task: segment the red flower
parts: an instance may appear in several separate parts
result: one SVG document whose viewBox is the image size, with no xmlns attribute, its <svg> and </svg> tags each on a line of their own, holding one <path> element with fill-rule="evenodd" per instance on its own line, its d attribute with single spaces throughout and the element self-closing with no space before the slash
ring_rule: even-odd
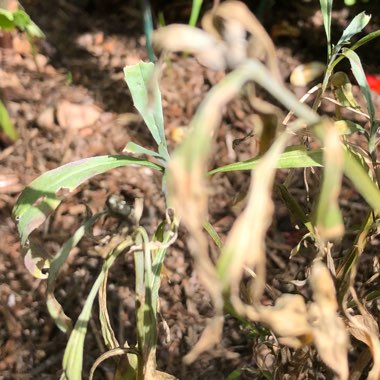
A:
<svg viewBox="0 0 380 380">
<path fill-rule="evenodd" d="M 380 76 L 376 76 L 368 74 L 366 74 L 366 78 L 369 86 L 371 90 L 372 90 L 380 94 Z"/>
</svg>

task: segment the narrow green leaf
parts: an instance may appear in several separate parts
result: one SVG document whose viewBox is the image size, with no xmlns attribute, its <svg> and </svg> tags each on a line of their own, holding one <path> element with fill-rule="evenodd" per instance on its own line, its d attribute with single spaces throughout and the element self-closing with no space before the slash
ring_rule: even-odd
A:
<svg viewBox="0 0 380 380">
<path fill-rule="evenodd" d="M 335 47 L 329 62 L 322 85 L 321 94 L 325 92 L 334 68 L 338 62 L 342 59 L 342 56 L 337 57 L 339 53 L 344 45 L 349 43 L 352 36 L 362 31 L 362 30 L 368 23 L 370 19 L 370 16 L 368 16 L 363 12 L 354 18 L 348 26 L 344 31 L 340 39 Z M 363 44 L 378 36 L 372 33 L 370 35 L 366 36 L 359 41 L 351 47 L 351 50 L 354 50 Z"/>
<path fill-rule="evenodd" d="M 330 59 L 331 53 L 331 16 L 332 6 L 333 0 L 320 0 L 320 4 L 323 18 L 323 22 L 327 40 L 328 54 L 328 60 Z"/>
<path fill-rule="evenodd" d="M 103 213 L 98 213 L 93 216 L 82 225 L 77 230 L 70 239 L 68 239 L 54 257 L 50 264 L 49 274 L 47 284 L 47 306 L 49 313 L 55 322 L 58 328 L 64 333 L 71 332 L 72 328 L 72 320 L 65 314 L 63 309 L 55 297 L 54 292 L 56 281 L 59 271 L 66 260 L 71 250 L 77 245 L 84 235 L 93 225 Z"/>
<path fill-rule="evenodd" d="M 380 30 L 376 30 L 376 31 L 370 33 L 363 37 L 355 43 L 350 47 L 350 50 L 354 51 L 363 45 L 378 37 L 380 37 Z M 345 58 L 345 56 L 343 55 L 339 55 L 341 56 L 336 57 L 329 65 L 328 71 L 332 72 L 334 68 L 339 62 Z"/>
<path fill-rule="evenodd" d="M 21 244 L 25 245 L 27 239 L 31 232 L 42 224 L 48 215 L 52 213 L 58 206 L 64 197 L 65 193 L 72 191 L 86 180 L 114 168 L 129 165 L 133 165 L 142 166 L 162 171 L 162 167 L 149 161 L 121 155 L 108 155 L 88 158 L 72 162 L 47 172 L 43 174 L 28 185 L 20 195 L 13 210 L 13 215 L 18 225 L 18 230 L 21 237 Z"/>
<path fill-rule="evenodd" d="M 192 8 L 190 17 L 188 25 L 195 27 L 199 18 L 200 11 L 202 6 L 203 0 L 193 0 L 192 3 Z"/>
<path fill-rule="evenodd" d="M 297 168 L 314 167 L 319 167 L 323 166 L 323 149 L 307 150 L 305 147 L 299 146 L 295 147 L 290 147 L 285 150 L 285 152 L 280 155 L 276 168 L 279 169 Z M 255 169 L 259 162 L 261 157 L 258 157 L 244 161 L 230 164 L 209 171 L 209 176 L 219 172 L 226 172 L 244 170 L 250 170 Z"/>
<path fill-rule="evenodd" d="M 375 122 L 375 110 L 370 89 L 359 57 L 355 52 L 349 49 L 344 49 L 343 53 L 349 60 L 351 65 L 352 71 L 361 89 L 362 93 L 366 100 L 368 113 L 370 118 L 370 127 L 369 150 L 371 154 L 375 148 L 377 130 L 377 126 Z"/>
<path fill-rule="evenodd" d="M 154 74 L 154 63 L 147 63 L 141 62 L 131 66 L 126 66 L 124 69 L 125 80 L 130 90 L 134 104 L 134 105 L 141 115 L 158 146 L 162 145 L 165 149 L 165 159 L 169 159 L 164 130 L 164 123 L 161 100 L 161 95 L 157 80 Z"/>
<path fill-rule="evenodd" d="M 85 337 L 93 303 L 97 293 L 106 273 L 112 265 L 116 259 L 122 252 L 133 244 L 132 240 L 128 238 L 114 248 L 107 257 L 103 265 L 102 269 L 95 282 L 87 298 L 84 306 L 80 314 L 67 344 L 63 360 L 63 373 L 60 380 L 81 380 L 82 376 L 83 350 Z"/>
<path fill-rule="evenodd" d="M 0 101 L 0 130 L 2 130 L 5 134 L 7 136 L 13 141 L 16 141 L 19 137 L 19 136 L 10 118 L 6 108 L 1 100 Z"/>
</svg>

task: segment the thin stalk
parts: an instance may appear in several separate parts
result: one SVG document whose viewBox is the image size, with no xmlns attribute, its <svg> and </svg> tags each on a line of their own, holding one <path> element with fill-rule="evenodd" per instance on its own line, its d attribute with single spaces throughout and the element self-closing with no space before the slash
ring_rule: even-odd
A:
<svg viewBox="0 0 380 380">
<path fill-rule="evenodd" d="M 146 47 L 149 59 L 152 62 L 154 62 L 155 58 L 152 43 L 153 24 L 151 8 L 149 0 L 141 0 L 140 3 L 143 15 L 143 20 L 144 32 L 146 39 Z"/>
</svg>

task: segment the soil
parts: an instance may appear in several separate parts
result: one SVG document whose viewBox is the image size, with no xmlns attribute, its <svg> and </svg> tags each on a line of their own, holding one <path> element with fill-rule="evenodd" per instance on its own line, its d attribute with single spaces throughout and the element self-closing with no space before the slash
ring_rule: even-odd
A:
<svg viewBox="0 0 380 380">
<path fill-rule="evenodd" d="M 25 267 L 16 227 L 11 215 L 12 207 L 23 188 L 40 174 L 69 162 L 94 155 L 119 154 L 130 140 L 150 148 L 153 142 L 133 106 L 123 75 L 123 67 L 147 59 L 140 9 L 137 1 L 46 1 L 30 0 L 22 3 L 28 13 L 46 35 L 46 39 L 38 42 L 35 60 L 25 35 L 19 32 L 11 32 L 12 46 L 0 47 L 0 94 L 21 137 L 13 144 L 2 134 L 0 139 L 0 379 L 56 379 L 60 377 L 61 364 L 67 338 L 53 323 L 46 309 L 46 281 L 33 278 Z M 214 350 L 205 353 L 193 364 L 185 365 L 182 360 L 195 344 L 213 312 L 213 307 L 193 268 L 185 231 L 181 230 L 179 238 L 167 254 L 160 293 L 160 325 L 157 358 L 158 368 L 181 379 L 222 379 L 238 368 L 256 368 L 261 354 L 259 341 L 237 320 L 227 315 L 222 341 Z M 39 244 L 51 255 L 70 237 L 86 216 L 86 205 L 94 212 L 102 209 L 108 197 L 116 193 L 129 199 L 144 197 L 143 224 L 151 235 L 164 216 L 164 201 L 160 189 L 160 178 L 150 170 L 127 167 L 97 176 L 71 194 L 36 235 Z M 278 1 L 260 12 L 265 26 L 275 40 L 284 82 L 301 98 L 307 88 L 293 88 L 289 83 L 289 74 L 299 64 L 314 60 L 325 61 L 324 31 L 317 1 Z M 225 72 L 213 72 L 203 67 L 191 56 L 173 55 L 161 79 L 166 132 L 171 150 L 176 146 L 207 91 L 224 76 Z M 289 253 L 305 232 L 295 230 L 280 197 L 276 195 L 276 216 L 268 236 L 268 283 L 278 292 L 296 292 L 295 286 L 289 283 L 289 279 L 303 280 L 312 257 L 303 253 L 288 261 Z M 91 239 L 85 239 L 72 253 L 58 280 L 56 294 L 71 318 L 76 319 L 103 261 L 104 252 L 95 248 Z M 108 297 L 109 314 L 118 339 L 134 345 L 134 273 L 132 257 L 122 257 L 116 263 L 109 274 Z M 226 111 L 216 140 L 217 146 L 211 165 L 216 166 L 252 157 L 256 153 L 253 141 L 247 138 L 233 150 L 231 141 L 245 137 L 251 130 L 248 105 L 241 99 L 235 99 Z M 226 175 L 216 175 L 211 182 L 210 219 L 223 239 L 236 217 L 235 199 L 248 190 L 250 174 L 237 172 Z M 89 325 L 84 356 L 84 374 L 105 349 L 95 311 Z M 342 192 L 342 208 L 352 224 L 359 223 L 368 208 L 360 197 L 346 182 Z M 162 10 L 167 23 L 187 21 L 191 8 L 191 0 L 174 2 L 152 2 L 155 17 Z M 348 21 L 365 5 L 347 8 L 338 1 L 333 16 L 333 41 L 337 40 Z M 378 74 L 380 50 L 379 42 L 372 42 L 371 47 L 358 50 L 367 73 Z M 380 27 L 380 4 L 371 0 L 364 8 L 373 16 L 367 33 Z M 293 373 L 300 354 L 284 349 L 281 354 L 288 357 L 288 367 L 283 373 Z M 112 361 L 106 361 L 97 372 L 96 378 L 112 379 Z M 299 171 L 292 185 L 294 193 L 304 197 L 303 172 Z M 326 378 L 321 363 L 315 362 L 312 367 L 316 378 Z M 85 122 L 74 122 L 69 116 L 76 112 L 86 112 Z M 376 109 L 380 110 L 380 96 L 373 93 Z M 374 256 L 374 241 L 366 259 Z M 263 378 L 252 372 L 245 378 Z M 285 172 L 279 171 L 278 180 L 285 179 Z M 330 114 L 332 108 L 326 105 L 324 109 Z M 203 9 L 213 5 L 205 1 Z M 309 180 L 317 185 L 316 176 Z"/>
</svg>

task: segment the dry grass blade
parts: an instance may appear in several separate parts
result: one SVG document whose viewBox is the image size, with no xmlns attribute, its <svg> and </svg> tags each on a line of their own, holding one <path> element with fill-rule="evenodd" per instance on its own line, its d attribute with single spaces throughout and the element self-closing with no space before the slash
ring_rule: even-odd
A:
<svg viewBox="0 0 380 380">
<path fill-rule="evenodd" d="M 239 284 L 243 274 L 244 267 L 254 268 L 257 276 L 254 282 L 251 297 L 256 302 L 260 299 L 265 285 L 265 265 L 266 261 L 265 248 L 265 236 L 271 222 L 273 211 L 273 202 L 271 196 L 277 161 L 280 155 L 285 148 L 287 141 L 292 136 L 290 128 L 280 136 L 279 136 L 267 153 L 263 156 L 253 174 L 246 208 L 236 221 L 230 233 L 226 242 L 225 248 L 218 262 L 218 272 L 225 289 L 231 288 L 231 302 L 238 312 L 248 313 L 248 309 L 244 311 L 245 307 L 240 303 L 239 296 Z M 250 318 L 257 319 L 253 310 L 249 310 Z"/>
<path fill-rule="evenodd" d="M 338 305 L 333 281 L 329 271 L 325 265 L 321 261 L 316 261 L 313 265 L 310 277 L 310 281 L 313 292 L 315 302 L 311 305 L 309 310 L 314 337 L 314 343 L 322 360 L 336 373 L 339 379 L 344 380 L 348 379 L 349 372 L 348 367 L 348 347 L 349 343 L 348 336 L 345 326 L 341 318 L 337 314 Z"/>
<path fill-rule="evenodd" d="M 96 359 L 96 360 L 92 366 L 90 372 L 89 376 L 89 380 L 92 380 L 95 372 L 98 366 L 104 361 L 112 357 L 118 356 L 122 356 L 128 354 L 138 356 L 140 355 L 139 351 L 133 348 L 123 348 L 119 347 L 110 350 L 104 353 Z"/>
<path fill-rule="evenodd" d="M 217 317 L 222 315 L 223 302 L 222 295 L 222 286 L 219 279 L 223 279 L 225 289 L 231 284 L 237 290 L 237 283 L 233 280 L 239 280 L 245 263 L 249 266 L 255 266 L 259 273 L 258 285 L 255 292 L 257 296 L 261 293 L 264 285 L 265 260 L 263 238 L 269 225 L 273 206 L 270 194 L 271 193 L 276 164 L 292 132 L 292 127 L 288 129 L 273 145 L 257 169 L 255 187 L 251 194 L 251 202 L 248 206 L 248 211 L 242 215 L 243 220 L 236 222 L 246 229 L 241 236 L 238 226 L 232 233 L 234 237 L 229 239 L 239 247 L 236 251 L 232 242 L 227 250 L 217 273 L 208 255 L 207 242 L 202 230 L 203 223 L 207 218 L 207 201 L 206 170 L 214 133 L 220 122 L 224 106 L 234 97 L 245 83 L 250 80 L 255 80 L 286 106 L 293 109 L 296 114 L 305 120 L 300 119 L 295 130 L 305 126 L 305 122 L 311 124 L 319 121 L 318 115 L 301 103 L 284 87 L 277 82 L 263 64 L 256 60 L 249 60 L 239 67 L 211 90 L 198 110 L 191 124 L 192 129 L 184 143 L 175 151 L 169 164 L 168 182 L 168 192 L 171 205 L 190 233 L 189 244 L 195 260 L 195 264 L 201 280 L 211 295 L 216 311 Z M 251 319 L 257 319 L 257 313 L 250 307 Z M 250 247 L 256 247 L 257 252 L 249 258 Z M 231 277 L 228 268 L 230 264 L 234 269 Z M 237 261 L 232 252 L 239 252 Z M 255 235 L 255 243 L 252 244 L 251 235 Z M 236 301 L 238 303 L 237 291 L 235 291 Z M 215 342 L 215 337 L 211 338 L 210 342 Z M 224 270 L 229 273 L 224 277 Z M 240 247 L 245 247 L 241 252 Z"/>
<path fill-rule="evenodd" d="M 108 272 L 106 272 L 102 283 L 99 289 L 98 301 L 99 303 L 99 319 L 101 324 L 102 336 L 106 345 L 110 349 L 114 349 L 121 346 L 120 345 L 116 338 L 113 330 L 111 324 L 107 307 L 107 288 Z"/>
</svg>

